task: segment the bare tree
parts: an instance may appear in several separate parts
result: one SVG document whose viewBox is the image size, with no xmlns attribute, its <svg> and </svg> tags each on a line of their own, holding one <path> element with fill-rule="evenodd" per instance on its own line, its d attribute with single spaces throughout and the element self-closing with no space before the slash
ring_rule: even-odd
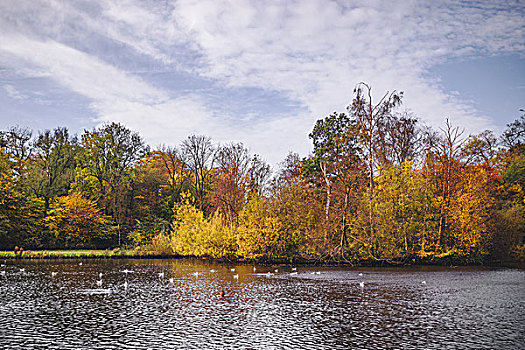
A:
<svg viewBox="0 0 525 350">
<path fill-rule="evenodd" d="M 248 176 L 249 170 L 250 158 L 248 149 L 241 143 L 231 143 L 218 147 L 215 157 L 219 174 L 215 188 L 214 195 L 214 199 L 219 209 L 225 214 L 227 219 L 231 222 L 236 219 L 238 213 L 243 207 L 246 197 L 249 182 Z"/>
<path fill-rule="evenodd" d="M 210 184 L 214 161 L 215 148 L 212 143 L 210 137 L 193 135 L 182 141 L 181 150 L 184 156 L 186 163 L 192 174 L 193 178 L 193 188 L 198 207 L 202 210 L 206 210 L 205 198 Z"/>
<path fill-rule="evenodd" d="M 264 194 L 267 188 L 271 173 L 271 166 L 262 159 L 258 155 L 254 155 L 252 158 L 250 167 L 248 171 L 249 179 L 250 182 L 249 185 L 250 192 L 260 196 Z"/>
<path fill-rule="evenodd" d="M 355 95 L 352 103 L 348 107 L 349 115 L 356 119 L 360 132 L 360 141 L 363 146 L 364 158 L 367 164 L 369 183 L 369 221 L 370 237 L 374 237 L 374 226 L 372 205 L 374 193 L 374 173 L 378 166 L 378 162 L 375 156 L 377 153 L 377 148 L 381 145 L 383 135 L 379 131 L 380 126 L 384 123 L 387 118 L 391 116 L 394 109 L 401 104 L 403 93 L 395 91 L 385 93 L 378 103 L 373 103 L 372 92 L 372 87 L 361 81 L 354 90 Z"/>
</svg>

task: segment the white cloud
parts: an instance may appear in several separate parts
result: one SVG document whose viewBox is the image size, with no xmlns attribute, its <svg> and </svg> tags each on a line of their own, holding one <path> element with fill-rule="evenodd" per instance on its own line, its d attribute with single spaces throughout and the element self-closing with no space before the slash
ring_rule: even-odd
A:
<svg viewBox="0 0 525 350">
<path fill-rule="evenodd" d="M 16 88 L 11 85 L 5 83 L 3 87 L 9 97 L 16 100 L 23 100 L 27 99 L 27 96 L 19 92 Z"/>
<path fill-rule="evenodd" d="M 165 1 L 111 0 L 63 2 L 62 1 L 5 1 L 0 4 L 0 63 L 25 75 L 47 76 L 76 93 L 92 99 L 91 108 L 99 121 L 118 120 L 141 132 L 152 144 L 181 139 L 191 133 L 208 134 L 218 141 L 240 140 L 276 164 L 290 149 L 306 154 L 310 148 L 307 135 L 316 120 L 336 110 L 341 111 L 350 102 L 354 85 L 362 80 L 370 83 L 378 97 L 391 88 L 405 91 L 405 105 L 430 124 L 440 127 L 446 117 L 474 132 L 492 126 L 493 122 L 474 109 L 471 103 L 455 93 L 445 91 L 438 80 L 427 75 L 431 67 L 450 58 L 480 54 L 523 53 L 525 49 L 523 8 L 518 4 L 485 1 L 473 3 L 450 1 L 334 1 L 318 0 L 281 2 L 196 0 Z M 292 114 L 279 113 L 256 120 L 259 111 L 246 111 L 246 116 L 221 115 L 211 107 L 203 91 L 172 90 L 132 75 L 134 63 L 126 54 L 132 51 L 160 70 L 189 72 L 195 79 L 211 79 L 217 89 L 254 87 L 277 92 L 303 107 Z"/>
</svg>

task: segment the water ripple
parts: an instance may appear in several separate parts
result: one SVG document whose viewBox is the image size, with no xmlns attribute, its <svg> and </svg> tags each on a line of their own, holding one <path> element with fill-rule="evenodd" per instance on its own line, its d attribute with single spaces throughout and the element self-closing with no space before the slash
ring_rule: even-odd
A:
<svg viewBox="0 0 525 350">
<path fill-rule="evenodd" d="M 75 262 L 17 262 L 5 268 L 6 274 L 0 277 L 0 348 L 25 349 L 299 349 L 517 349 L 524 348 L 525 300 L 525 272 L 518 270 L 463 269 L 401 270 L 298 269 L 297 275 L 290 275 L 290 269 L 279 267 L 279 272 L 274 274 L 274 268 L 257 267 L 259 274 L 254 274 L 251 266 L 236 266 L 233 273 L 230 266 L 210 265 L 188 260 L 89 261 L 80 266 Z M 102 271 L 103 287 L 96 286 Z M 232 274 L 240 274 L 237 281 Z"/>
</svg>

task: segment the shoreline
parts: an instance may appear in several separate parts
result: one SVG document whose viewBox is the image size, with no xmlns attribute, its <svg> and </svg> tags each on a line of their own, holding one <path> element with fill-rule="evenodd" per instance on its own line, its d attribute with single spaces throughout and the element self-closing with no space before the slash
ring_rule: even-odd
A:
<svg viewBox="0 0 525 350">
<path fill-rule="evenodd" d="M 186 256 L 170 254 L 166 254 L 150 251 L 143 251 L 131 249 L 117 249 L 110 250 L 29 250 L 25 251 L 21 254 L 17 254 L 13 251 L 0 251 L 0 259 L 21 260 L 84 259 L 195 259 L 225 264 L 251 265 L 254 264 L 260 265 L 297 266 L 354 267 L 358 268 L 367 267 L 404 268 L 412 266 L 460 267 L 476 267 L 510 268 L 525 269 L 525 261 L 479 261 L 466 263 L 464 261 L 445 259 L 437 261 L 419 260 L 414 260 L 410 263 L 406 262 L 402 263 L 395 263 L 384 261 L 374 261 L 366 260 L 350 263 L 347 261 L 324 261 L 302 258 L 284 258 L 271 260 L 267 259 L 261 260 L 232 259 L 191 256 Z"/>
</svg>

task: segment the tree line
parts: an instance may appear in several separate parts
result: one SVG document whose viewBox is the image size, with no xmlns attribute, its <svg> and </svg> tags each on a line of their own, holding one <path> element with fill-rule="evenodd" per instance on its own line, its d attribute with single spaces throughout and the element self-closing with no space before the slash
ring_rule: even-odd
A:
<svg viewBox="0 0 525 350">
<path fill-rule="evenodd" d="M 355 89 L 352 101 L 344 112 L 335 113 L 318 120 L 309 135 L 314 151 L 305 158 L 291 152 L 274 171 L 259 155 L 254 155 L 241 143 L 214 144 L 208 136 L 191 135 L 176 146 L 160 146 L 151 150 L 139 134 L 116 122 L 85 131 L 78 137 L 61 127 L 32 134 L 32 130 L 16 127 L 0 132 L 0 249 L 12 249 L 16 245 L 29 249 L 138 247 L 161 253 L 235 259 L 289 260 L 408 263 L 429 262 L 474 262 L 522 259 L 525 255 L 525 114 L 509 125 L 499 138 L 490 130 L 467 137 L 447 120 L 439 130 L 424 126 L 410 111 L 399 111 L 404 93 L 395 91 L 384 94 L 379 101 L 373 100 L 370 86 L 361 82 Z"/>
</svg>

